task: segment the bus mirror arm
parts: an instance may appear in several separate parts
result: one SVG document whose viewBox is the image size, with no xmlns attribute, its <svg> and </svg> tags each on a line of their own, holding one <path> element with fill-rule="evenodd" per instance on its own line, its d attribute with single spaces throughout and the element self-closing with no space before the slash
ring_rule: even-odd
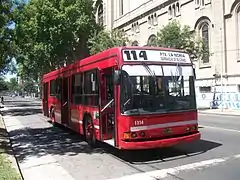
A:
<svg viewBox="0 0 240 180">
<path fill-rule="evenodd" d="M 101 111 L 102 112 L 111 105 L 111 103 L 115 100 L 113 99 L 103 107 Z"/>
<path fill-rule="evenodd" d="M 194 67 L 193 70 L 194 78 L 196 81 L 196 71 Z"/>
<path fill-rule="evenodd" d="M 121 70 L 115 70 L 114 73 L 114 83 L 115 85 L 119 85 L 120 84 Z"/>
</svg>

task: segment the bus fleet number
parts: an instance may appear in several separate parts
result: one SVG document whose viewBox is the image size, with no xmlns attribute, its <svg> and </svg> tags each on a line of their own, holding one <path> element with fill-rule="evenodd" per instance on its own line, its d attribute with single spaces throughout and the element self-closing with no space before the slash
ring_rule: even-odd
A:
<svg viewBox="0 0 240 180">
<path fill-rule="evenodd" d="M 145 60 L 148 60 L 146 51 L 141 51 L 138 53 L 134 50 L 130 50 L 132 51 L 124 51 L 125 55 L 126 53 L 127 60 L 139 60 L 141 58 Z"/>
<path fill-rule="evenodd" d="M 144 121 L 142 120 L 135 120 L 134 123 L 135 126 L 144 125 Z"/>
</svg>

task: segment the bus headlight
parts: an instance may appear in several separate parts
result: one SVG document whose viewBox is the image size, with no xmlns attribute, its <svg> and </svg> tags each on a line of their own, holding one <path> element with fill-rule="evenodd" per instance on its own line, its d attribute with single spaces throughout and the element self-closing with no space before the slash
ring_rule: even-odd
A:
<svg viewBox="0 0 240 180">
<path fill-rule="evenodd" d="M 126 132 L 123 134 L 123 138 L 126 139 L 130 139 L 131 137 L 131 133 L 130 132 Z"/>
</svg>

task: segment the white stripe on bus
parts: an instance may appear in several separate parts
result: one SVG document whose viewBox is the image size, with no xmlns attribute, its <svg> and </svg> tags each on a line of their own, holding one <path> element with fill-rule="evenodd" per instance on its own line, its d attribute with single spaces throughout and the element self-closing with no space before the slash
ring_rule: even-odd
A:
<svg viewBox="0 0 240 180">
<path fill-rule="evenodd" d="M 177 126 L 188 125 L 196 124 L 199 122 L 196 120 L 191 120 L 189 121 L 185 121 L 173 122 L 169 123 L 157 124 L 145 126 L 140 126 L 130 127 L 130 131 L 132 132 L 137 131 L 148 130 L 160 128 L 165 128 Z"/>
</svg>

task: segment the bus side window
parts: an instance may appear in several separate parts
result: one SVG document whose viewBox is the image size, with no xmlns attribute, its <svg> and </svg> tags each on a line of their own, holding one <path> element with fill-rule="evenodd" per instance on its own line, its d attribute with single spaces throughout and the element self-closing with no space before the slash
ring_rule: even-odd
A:
<svg viewBox="0 0 240 180">
<path fill-rule="evenodd" d="M 108 101 L 112 100 L 114 96 L 113 85 L 113 76 L 111 75 L 106 75 L 106 85 L 107 97 L 107 101 Z"/>
<path fill-rule="evenodd" d="M 99 89 L 98 84 L 99 84 L 98 79 L 97 70 L 93 70 L 84 73 L 84 104 L 87 105 L 98 106 L 99 104 L 99 97 L 98 93 Z"/>
</svg>

